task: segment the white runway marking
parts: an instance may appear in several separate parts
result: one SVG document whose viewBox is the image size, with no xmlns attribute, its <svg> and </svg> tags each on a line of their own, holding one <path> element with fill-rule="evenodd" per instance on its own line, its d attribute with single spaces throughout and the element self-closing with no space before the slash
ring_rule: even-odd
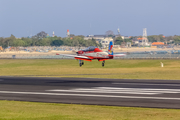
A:
<svg viewBox="0 0 180 120">
<path fill-rule="evenodd" d="M 155 85 L 168 86 L 180 86 L 180 84 L 151 84 L 137 83 L 111 83 L 114 84 L 121 84 L 134 85 Z"/>
<path fill-rule="evenodd" d="M 135 92 L 121 91 L 89 91 L 83 90 L 85 91 L 81 91 L 75 90 L 77 91 L 71 90 L 46 90 L 48 91 L 61 92 L 83 92 L 96 93 L 118 93 L 131 94 L 142 94 L 153 95 L 158 93 L 149 93 L 151 92 L 147 93 L 145 92 L 141 93 L 143 92 L 139 93 L 141 92 L 137 93 Z"/>
<path fill-rule="evenodd" d="M 93 87 L 95 88 L 83 89 L 85 88 L 71 89 L 67 90 L 59 89 L 47 90 L 45 91 L 61 92 L 71 92 L 86 93 L 84 92 L 89 93 L 112 93 L 127 94 L 137 94 L 152 95 L 158 94 L 171 93 L 180 93 L 180 89 L 155 89 L 139 88 L 123 88 L 107 87 Z"/>
<path fill-rule="evenodd" d="M 137 99 L 154 99 L 169 100 L 180 100 L 180 98 L 176 98 L 160 97 L 149 97 L 133 96 L 125 96 L 109 95 L 101 95 L 85 94 L 73 94 L 57 93 L 51 93 L 35 92 L 23 92 L 7 91 L 0 91 L 0 93 L 9 94 L 19 94 L 34 95 L 48 95 L 63 96 L 72 96 L 87 97 L 104 97 L 111 98 L 109 97 L 114 98 L 122 98 Z"/>
</svg>

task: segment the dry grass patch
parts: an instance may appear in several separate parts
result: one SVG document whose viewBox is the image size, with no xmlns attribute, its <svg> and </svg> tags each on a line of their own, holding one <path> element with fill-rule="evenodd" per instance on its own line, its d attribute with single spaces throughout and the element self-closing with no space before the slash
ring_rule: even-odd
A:
<svg viewBox="0 0 180 120">
<path fill-rule="evenodd" d="M 124 107 L 101 106 L 89 105 L 84 105 L 64 104 L 40 103 L 9 101 L 0 101 L 0 119 L 3 120 L 13 120 L 11 119 L 18 120 L 35 120 L 33 119 L 42 120 L 62 120 L 66 119 L 75 120 L 85 120 L 83 119 L 92 120 L 141 120 L 139 119 L 146 120 L 171 120 L 169 119 L 175 120 L 179 120 L 180 116 L 180 110 L 170 109 L 164 109 L 144 108 Z"/>
</svg>

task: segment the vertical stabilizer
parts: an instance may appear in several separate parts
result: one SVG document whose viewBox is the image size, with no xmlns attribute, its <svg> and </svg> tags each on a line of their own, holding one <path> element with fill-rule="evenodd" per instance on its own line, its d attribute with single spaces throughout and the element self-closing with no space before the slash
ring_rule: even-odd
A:
<svg viewBox="0 0 180 120">
<path fill-rule="evenodd" d="M 113 55 L 113 43 L 114 42 L 110 41 L 108 50 L 109 54 L 109 55 Z"/>
</svg>

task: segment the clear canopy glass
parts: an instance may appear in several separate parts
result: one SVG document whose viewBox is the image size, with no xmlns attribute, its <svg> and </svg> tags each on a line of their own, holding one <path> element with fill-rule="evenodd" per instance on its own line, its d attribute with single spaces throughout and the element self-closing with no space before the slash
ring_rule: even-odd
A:
<svg viewBox="0 0 180 120">
<path fill-rule="evenodd" d="M 82 51 L 94 51 L 94 49 L 98 47 L 95 46 L 91 46 L 87 48 Z"/>
</svg>

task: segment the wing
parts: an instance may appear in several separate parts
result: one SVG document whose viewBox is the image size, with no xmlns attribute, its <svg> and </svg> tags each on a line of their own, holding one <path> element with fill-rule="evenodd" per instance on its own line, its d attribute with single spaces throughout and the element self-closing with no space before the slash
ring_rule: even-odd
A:
<svg viewBox="0 0 180 120">
<path fill-rule="evenodd" d="M 88 61 L 92 61 L 92 59 L 88 57 L 84 56 L 73 55 L 65 54 L 60 54 L 56 53 L 56 55 L 66 56 L 70 57 L 74 57 L 76 59 Z"/>
<path fill-rule="evenodd" d="M 126 56 L 126 54 L 115 54 L 112 56 L 117 57 Z"/>
<path fill-rule="evenodd" d="M 105 55 L 103 56 L 113 57 L 117 57 L 126 56 L 126 54 L 116 54 L 114 55 Z"/>
</svg>

